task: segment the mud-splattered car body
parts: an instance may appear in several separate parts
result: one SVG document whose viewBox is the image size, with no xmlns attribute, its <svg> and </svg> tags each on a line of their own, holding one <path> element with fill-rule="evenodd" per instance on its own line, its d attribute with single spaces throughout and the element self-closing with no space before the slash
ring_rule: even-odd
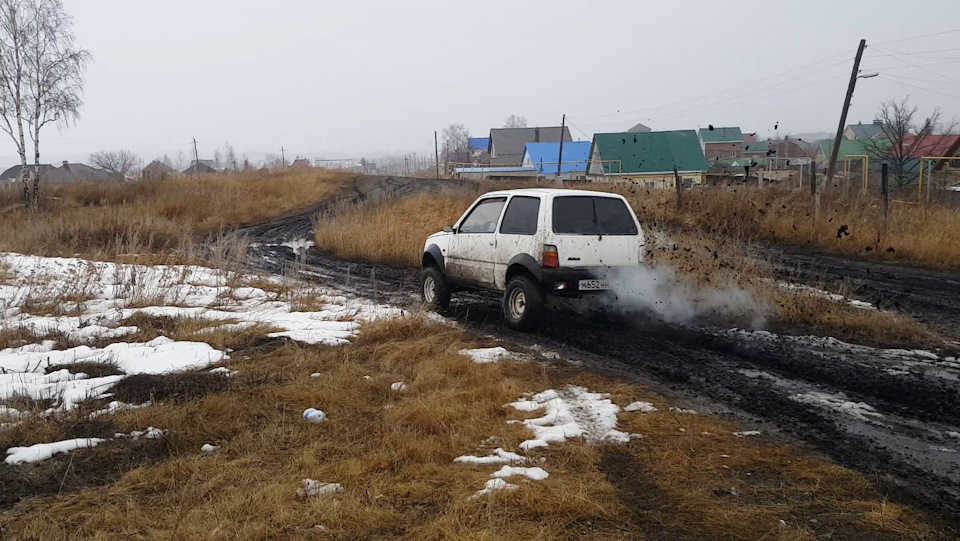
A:
<svg viewBox="0 0 960 541">
<path fill-rule="evenodd" d="M 607 277 L 612 269 L 637 266 L 643 264 L 644 240 L 641 226 L 624 198 L 615 194 L 577 190 L 543 189 L 526 189 L 490 192 L 479 197 L 453 226 L 426 239 L 423 256 L 424 281 L 422 291 L 425 302 L 441 309 L 446 308 L 450 293 L 462 289 L 480 289 L 504 293 L 504 312 L 509 323 L 520 328 L 530 328 L 540 319 L 545 294 L 575 296 L 610 291 Z"/>
</svg>

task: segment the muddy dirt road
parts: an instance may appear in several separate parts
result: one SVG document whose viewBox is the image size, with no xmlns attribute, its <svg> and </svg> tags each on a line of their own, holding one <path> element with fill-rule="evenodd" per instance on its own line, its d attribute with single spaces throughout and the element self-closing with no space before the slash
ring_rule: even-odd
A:
<svg viewBox="0 0 960 541">
<path fill-rule="evenodd" d="M 652 385 L 667 396 L 685 398 L 704 411 L 733 416 L 757 425 L 763 432 L 777 432 L 810 444 L 844 465 L 876 477 L 888 487 L 892 499 L 917 504 L 956 526 L 960 515 L 960 361 L 918 351 L 884 350 L 847 344 L 829 338 L 797 337 L 706 327 L 657 324 L 635 314 L 610 322 L 555 316 L 536 334 L 517 333 L 504 328 L 496 297 L 482 294 L 460 295 L 454 305 L 454 318 L 481 333 L 492 335 L 518 347 L 536 345 L 559 352 L 591 369 Z M 249 253 L 254 264 L 269 272 L 292 272 L 309 280 L 383 302 L 415 305 L 419 273 L 334 260 L 312 251 L 296 253 L 297 241 L 309 238 L 313 210 L 244 230 L 256 244 Z M 925 318 L 956 318 L 958 288 L 947 279 L 917 279 L 917 296 L 894 276 L 872 269 L 863 271 L 861 287 L 874 287 L 887 303 L 895 300 Z M 818 261 L 785 264 L 784 269 L 806 269 L 792 276 L 822 282 L 830 276 L 847 278 L 850 274 L 840 258 L 832 258 L 820 267 Z M 440 189 L 441 185 L 389 178 L 371 183 L 377 187 L 395 186 L 405 194 Z"/>
</svg>

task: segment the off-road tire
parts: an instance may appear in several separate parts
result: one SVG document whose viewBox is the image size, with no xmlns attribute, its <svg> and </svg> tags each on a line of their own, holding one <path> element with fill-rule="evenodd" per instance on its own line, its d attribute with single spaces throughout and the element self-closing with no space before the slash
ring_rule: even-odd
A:
<svg viewBox="0 0 960 541">
<path fill-rule="evenodd" d="M 437 312 L 443 313 L 448 312 L 451 295 L 449 283 L 443 273 L 438 267 L 431 265 L 424 269 L 422 275 L 420 293 L 424 306 Z M 432 293 L 428 290 L 432 286 Z"/>
<path fill-rule="evenodd" d="M 518 276 L 511 279 L 508 283 L 504 293 L 502 305 L 504 316 L 508 325 L 518 330 L 527 331 L 535 329 L 542 321 L 545 310 L 545 294 L 540 285 L 527 276 Z"/>
</svg>

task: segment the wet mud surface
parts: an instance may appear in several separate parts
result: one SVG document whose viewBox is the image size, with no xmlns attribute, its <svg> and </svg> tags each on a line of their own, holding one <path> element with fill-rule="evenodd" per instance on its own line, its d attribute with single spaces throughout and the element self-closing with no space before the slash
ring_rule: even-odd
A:
<svg viewBox="0 0 960 541">
<path fill-rule="evenodd" d="M 739 418 L 765 432 L 776 432 L 810 445 L 840 463 L 879 480 L 894 501 L 917 505 L 943 520 L 952 529 L 960 524 L 960 360 L 943 358 L 928 352 L 878 349 L 847 344 L 830 338 L 796 337 L 702 326 L 677 326 L 654 322 L 639 314 L 626 314 L 613 318 L 581 317 L 565 312 L 554 313 L 536 334 L 517 333 L 505 327 L 496 295 L 466 292 L 455 297 L 451 316 L 475 331 L 505 340 L 508 347 L 537 346 L 560 353 L 587 368 L 653 386 L 666 395 L 688 399 L 704 411 Z M 897 307 L 949 329 L 960 329 L 960 284 L 953 273 L 844 260 L 840 257 L 771 253 L 787 280 L 817 285 L 832 281 L 856 279 L 860 298 L 887 307 Z M 242 230 L 256 245 L 249 250 L 251 263 L 268 272 L 294 274 L 312 282 L 383 302 L 415 306 L 420 272 L 333 260 L 313 250 L 298 251 L 281 243 L 309 238 L 313 217 L 322 205 L 308 211 Z M 442 184 L 389 177 L 358 186 L 358 193 L 368 186 L 403 195 L 441 189 Z"/>
</svg>

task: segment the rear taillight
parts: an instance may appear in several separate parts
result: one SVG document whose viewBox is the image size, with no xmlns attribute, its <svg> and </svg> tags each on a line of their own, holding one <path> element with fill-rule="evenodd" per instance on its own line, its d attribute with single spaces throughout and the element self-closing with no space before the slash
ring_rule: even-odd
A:
<svg viewBox="0 0 960 541">
<path fill-rule="evenodd" d="M 557 247 L 553 245 L 544 245 L 543 250 L 543 261 L 542 266 L 545 268 L 559 268 L 559 257 Z"/>
</svg>

